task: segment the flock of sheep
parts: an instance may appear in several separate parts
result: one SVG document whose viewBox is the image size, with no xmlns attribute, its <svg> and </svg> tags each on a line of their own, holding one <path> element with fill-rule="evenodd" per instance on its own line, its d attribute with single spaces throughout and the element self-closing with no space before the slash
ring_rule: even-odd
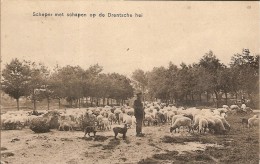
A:
<svg viewBox="0 0 260 164">
<path fill-rule="evenodd" d="M 96 107 L 76 109 L 66 109 L 50 111 L 41 111 L 41 113 L 24 111 L 9 111 L 1 115 L 1 129 L 21 129 L 30 126 L 35 119 L 45 118 L 50 125 L 50 127 L 60 130 L 86 130 L 87 127 L 93 127 L 92 132 L 108 130 L 112 130 L 110 125 L 116 125 L 124 123 L 129 128 L 135 128 L 136 120 L 134 114 L 134 109 L 127 106 L 118 106 L 114 107 L 106 106 L 104 107 Z M 222 134 L 230 130 L 231 126 L 226 119 L 228 114 L 239 109 L 249 109 L 243 104 L 241 108 L 236 105 L 232 105 L 229 107 L 225 105 L 221 108 L 215 109 L 197 109 L 194 107 L 185 109 L 182 107 L 178 108 L 172 105 L 168 106 L 164 104 L 154 103 L 145 103 L 145 109 L 144 126 L 155 126 L 165 124 L 171 124 L 170 132 L 178 130 L 182 127 L 187 127 L 191 133 L 196 130 L 200 133 L 210 132 L 216 134 Z M 256 115 L 248 119 L 242 119 L 242 123 L 246 123 L 249 128 L 259 124 L 259 119 Z M 120 133 L 120 129 L 113 132 L 116 134 Z"/>
</svg>

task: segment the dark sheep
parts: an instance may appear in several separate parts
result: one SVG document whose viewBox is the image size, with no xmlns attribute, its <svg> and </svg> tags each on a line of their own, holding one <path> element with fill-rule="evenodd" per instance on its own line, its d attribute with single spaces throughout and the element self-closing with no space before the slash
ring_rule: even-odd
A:
<svg viewBox="0 0 260 164">
<path fill-rule="evenodd" d="M 123 139 L 127 138 L 126 137 L 127 127 L 127 123 L 126 125 L 125 123 L 123 128 L 121 127 L 114 127 L 113 130 L 115 135 L 115 139 L 118 139 L 116 138 L 118 134 L 118 133 L 123 134 Z"/>
<path fill-rule="evenodd" d="M 94 136 L 95 136 L 97 131 L 96 130 L 96 126 L 87 126 L 85 129 L 85 133 L 84 138 L 88 132 L 89 137 L 91 132 L 93 132 Z"/>
</svg>

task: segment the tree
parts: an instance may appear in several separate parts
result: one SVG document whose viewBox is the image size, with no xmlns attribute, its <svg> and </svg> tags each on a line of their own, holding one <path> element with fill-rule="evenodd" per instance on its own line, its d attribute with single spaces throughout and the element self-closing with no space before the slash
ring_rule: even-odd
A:
<svg viewBox="0 0 260 164">
<path fill-rule="evenodd" d="M 50 72 L 46 66 L 42 63 L 37 63 L 29 61 L 27 61 L 27 63 L 30 67 L 30 77 L 31 75 L 30 84 L 29 82 L 30 88 L 29 86 L 28 91 L 30 94 L 29 98 L 30 98 L 33 103 L 34 108 L 32 109 L 36 110 L 36 102 L 39 101 L 43 100 L 45 98 L 44 91 L 46 90 L 47 80 L 49 78 Z"/>
<path fill-rule="evenodd" d="M 144 93 L 147 89 L 148 82 L 147 73 L 146 73 L 142 70 L 140 69 L 135 70 L 132 74 L 132 79 L 133 79 L 132 81 L 134 85 L 136 90 L 140 90 Z"/>
<path fill-rule="evenodd" d="M 119 73 L 111 73 L 113 74 L 109 74 L 109 76 L 108 76 L 111 81 L 111 87 L 109 94 L 109 98 L 115 99 L 119 104 L 121 100 L 122 105 L 123 103 L 123 101 L 129 99 L 127 98 L 131 98 L 133 95 L 133 90 L 134 90 L 132 86 L 131 85 L 131 81 L 126 76 L 118 74 Z"/>
<path fill-rule="evenodd" d="M 167 69 L 163 67 L 154 67 L 152 71 L 148 73 L 148 83 L 149 93 L 152 99 L 153 98 L 160 99 L 164 101 L 164 102 L 168 100 L 169 96 L 169 92 L 167 84 Z"/>
<path fill-rule="evenodd" d="M 174 98 L 176 103 L 179 95 L 179 94 L 177 90 L 178 80 L 177 82 L 178 72 L 179 71 L 178 67 L 171 62 L 170 61 L 168 68 L 166 72 L 166 83 L 167 89 L 169 93 L 169 98 L 171 102 L 172 104 Z"/>
<path fill-rule="evenodd" d="M 248 98 L 251 99 L 255 96 L 257 100 L 258 99 L 259 91 L 259 55 L 251 55 L 249 50 L 247 49 L 243 49 L 242 54 L 236 54 L 232 56 L 230 66 L 231 66 L 231 70 L 233 73 L 233 79 L 237 79 L 234 83 L 236 87 L 232 89 L 237 93 L 237 92 L 241 92 L 243 94 L 247 94 Z M 252 104 L 255 105 L 257 104 Z"/>
<path fill-rule="evenodd" d="M 54 86 L 55 90 L 54 88 L 55 95 L 59 98 L 64 97 L 70 103 L 70 107 L 72 107 L 72 105 L 73 101 L 77 100 L 78 104 L 76 105 L 80 105 L 80 103 L 79 99 L 83 97 L 83 89 L 85 72 L 81 67 L 77 66 L 69 66 L 69 65 L 59 69 L 55 75 L 56 77 L 51 78 L 58 83 L 55 85 Z"/>
<path fill-rule="evenodd" d="M 20 97 L 28 95 L 29 81 L 30 83 L 31 78 L 30 69 L 28 65 L 24 62 L 20 62 L 17 58 L 15 58 L 8 64 L 7 64 L 5 69 L 4 69 L 2 74 L 3 78 L 2 83 L 2 87 L 3 91 L 13 98 L 16 99 L 17 103 L 17 108 L 19 111 L 19 99 Z"/>
<path fill-rule="evenodd" d="M 219 106 L 219 102 L 220 96 L 222 89 L 218 79 L 219 77 L 218 75 L 220 70 L 224 68 L 225 67 L 224 64 L 220 63 L 220 60 L 214 55 L 212 51 L 208 51 L 210 52 L 206 53 L 200 61 L 199 64 L 201 67 L 205 69 L 205 74 L 207 77 L 207 81 L 205 81 L 205 85 L 207 85 L 207 88 L 212 91 L 215 95 L 216 99 L 216 104 L 217 108 Z"/>
</svg>

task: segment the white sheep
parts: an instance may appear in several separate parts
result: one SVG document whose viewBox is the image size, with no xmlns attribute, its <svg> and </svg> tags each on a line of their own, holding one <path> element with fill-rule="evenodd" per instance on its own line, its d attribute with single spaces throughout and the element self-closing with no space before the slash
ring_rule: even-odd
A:
<svg viewBox="0 0 260 164">
<path fill-rule="evenodd" d="M 74 125 L 72 121 L 68 120 L 63 120 L 59 119 L 58 121 L 59 125 L 58 130 L 62 130 L 60 129 L 62 128 L 64 132 L 66 130 L 63 128 L 68 127 L 69 127 L 69 131 L 72 131 L 73 129 L 73 125 Z"/>
<path fill-rule="evenodd" d="M 180 115 L 174 115 L 172 118 L 171 126 L 172 125 L 173 125 L 178 118 L 185 117 L 181 114 L 182 115 L 178 114 Z"/>
<path fill-rule="evenodd" d="M 229 106 L 227 105 L 223 105 L 222 108 L 229 109 Z"/>
<path fill-rule="evenodd" d="M 145 114 L 144 122 L 147 122 L 147 125 L 150 126 L 152 124 L 153 120 L 154 120 L 150 114 Z"/>
<path fill-rule="evenodd" d="M 238 105 L 231 105 L 230 108 L 231 110 L 235 110 L 239 109 Z"/>
<path fill-rule="evenodd" d="M 173 125 L 170 127 L 170 131 L 172 134 L 172 131 L 177 129 L 177 127 L 180 131 L 180 127 L 188 127 L 189 129 L 189 133 L 192 129 L 192 122 L 190 118 L 186 117 L 179 117 L 181 118 L 177 118 Z"/>
<path fill-rule="evenodd" d="M 199 120 L 199 133 L 201 133 L 204 129 L 204 133 L 205 133 L 207 128 L 208 128 L 208 122 L 205 118 L 201 117 Z"/>
<path fill-rule="evenodd" d="M 109 122 L 108 118 L 103 118 L 100 122 L 101 129 L 106 130 L 107 128 L 107 130 L 111 129 L 111 126 Z"/>
<path fill-rule="evenodd" d="M 248 119 L 248 128 L 253 127 L 259 125 L 259 118 L 257 118 L 257 115 L 254 115 L 254 116 Z"/>
<path fill-rule="evenodd" d="M 135 126 L 137 122 L 136 121 L 136 117 L 134 116 L 130 117 L 132 118 L 132 126 Z"/>
<path fill-rule="evenodd" d="M 131 128 L 132 122 L 132 117 L 126 114 L 124 114 L 123 121 L 123 123 L 127 124 L 129 128 L 130 126 Z"/>
</svg>

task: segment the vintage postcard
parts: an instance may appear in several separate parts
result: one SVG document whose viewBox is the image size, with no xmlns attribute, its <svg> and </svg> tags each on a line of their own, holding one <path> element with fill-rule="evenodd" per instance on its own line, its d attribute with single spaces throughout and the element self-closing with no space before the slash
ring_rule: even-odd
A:
<svg viewBox="0 0 260 164">
<path fill-rule="evenodd" d="M 1 105 L 1 164 L 90 164 L 105 163 L 118 164 L 213 163 L 259 164 L 259 58 L 260 50 L 260 6 L 258 1 L 101 1 L 51 0 L 47 1 L 37 0 L 1 0 Z"/>
</svg>

